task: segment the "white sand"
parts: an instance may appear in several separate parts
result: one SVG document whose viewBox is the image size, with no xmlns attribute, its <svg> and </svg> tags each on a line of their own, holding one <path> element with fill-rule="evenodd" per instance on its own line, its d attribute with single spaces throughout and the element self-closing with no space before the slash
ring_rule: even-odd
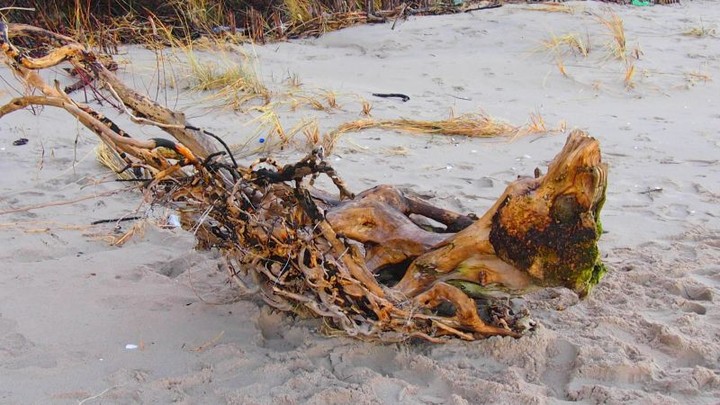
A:
<svg viewBox="0 0 720 405">
<path fill-rule="evenodd" d="M 322 37 L 254 48 L 264 80 L 276 91 L 287 90 L 282 80 L 295 73 L 305 89 L 334 90 L 343 109 L 327 113 L 301 108 L 281 114 L 287 128 L 309 116 L 320 117 L 323 131 L 359 116 L 358 94 L 372 102 L 374 118 L 445 118 L 452 107 L 456 113 L 483 111 L 520 125 L 538 111 L 552 128 L 562 122 L 587 130 L 600 140 L 610 171 L 608 198 L 602 217 L 606 231 L 601 244 L 610 272 L 587 299 L 582 301 L 565 289 L 548 289 L 526 297 L 541 325 L 535 334 L 519 339 L 496 338 L 470 343 L 382 345 L 320 335 L 317 322 L 297 320 L 270 311 L 256 299 L 239 300 L 217 267 L 214 253 L 194 251 L 192 234 L 150 226 L 120 249 L 98 238 L 112 233 L 112 225 L 89 226 L 90 221 L 132 214 L 141 202 L 141 195 L 131 191 L 72 204 L 0 215 L 0 403 L 177 403 L 194 404 L 405 403 L 409 404 L 548 403 L 579 401 L 587 403 L 712 404 L 720 402 L 720 309 L 717 303 L 720 284 L 720 85 L 720 8 L 715 1 L 691 1 L 683 5 L 645 8 L 611 6 L 625 22 L 629 50 L 638 47 L 643 53 L 635 66 L 634 89 L 624 88 L 625 63 L 609 58 L 603 45 L 611 39 L 591 12 L 602 14 L 606 6 L 599 3 L 567 3 L 579 9 L 574 15 L 531 11 L 519 5 L 460 15 L 413 18 L 390 29 L 390 24 L 352 28 Z M 562 146 L 566 134 L 532 135 L 511 141 L 421 136 L 374 130 L 345 136 L 331 159 L 355 192 L 383 182 L 408 187 L 450 209 L 482 213 L 516 176 L 544 166 Z M 21 111 L 0 120 L 0 211 L 118 190 L 107 171 L 93 160 L 95 137 L 62 111 L 46 109 L 37 117 Z M 253 138 L 255 124 L 245 125 L 248 115 L 190 108 L 191 121 L 238 143 Z M 564 56 L 568 77 L 561 76 L 554 57 L 541 49 L 541 40 L 571 32 L 590 35 L 590 57 Z M 133 62 L 122 66 L 124 79 L 155 94 L 154 57 L 147 51 L 132 47 L 117 59 Z M 199 96 L 171 90 L 167 96 L 171 106 L 197 103 Z M 680 33 L 701 23 L 717 35 L 695 38 Z M 410 102 L 373 98 L 371 92 L 406 92 Z M 0 95 L 4 103 L 16 93 L 5 84 Z M 28 146 L 12 146 L 13 139 L 30 138 Z M 156 206 L 151 217 L 164 218 L 164 210 Z M 5 67 L 0 75 L 15 86 Z M 709 82 L 688 73 L 707 74 Z"/>
</svg>

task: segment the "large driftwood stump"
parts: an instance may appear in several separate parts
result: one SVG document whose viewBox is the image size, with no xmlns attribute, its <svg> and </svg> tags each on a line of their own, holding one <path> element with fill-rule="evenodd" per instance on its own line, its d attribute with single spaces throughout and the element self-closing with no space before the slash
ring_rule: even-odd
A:
<svg viewBox="0 0 720 405">
<path fill-rule="evenodd" d="M 519 293 L 531 285 L 568 287 L 584 297 L 605 273 L 596 244 L 601 234 L 599 215 L 605 196 L 607 166 L 602 162 L 598 141 L 581 131 L 572 131 L 563 149 L 550 164 L 547 174 L 513 181 L 481 219 L 453 213 L 406 195 L 391 186 L 380 186 L 354 196 L 324 159 L 321 147 L 296 164 L 282 166 L 266 158 L 245 167 L 230 163 L 202 131 L 188 124 L 180 115 L 127 88 L 99 62 L 95 54 L 72 39 L 30 26 L 0 24 L 0 42 L 6 63 L 30 90 L 39 90 L 43 96 L 20 97 L 0 108 L 0 116 L 36 104 L 63 108 L 101 138 L 133 174 L 147 180 L 144 185 L 158 201 L 180 210 L 184 227 L 195 229 L 200 247 L 221 249 L 229 273 L 245 292 L 258 292 L 267 303 L 281 310 L 324 317 L 329 326 L 355 336 L 394 341 L 417 337 L 437 342 L 447 335 L 470 340 L 495 335 L 518 336 L 529 328 L 523 314 L 514 314 L 487 300 L 486 290 L 499 289 Z M 158 126 L 176 139 L 137 140 L 89 106 L 72 99 L 56 87 L 47 85 L 35 71 L 66 62 L 87 73 L 108 96 L 117 99 L 138 124 Z M 322 174 L 329 176 L 340 191 L 338 198 L 314 189 L 308 181 Z M 29 58 L 29 49 L 35 54 L 49 48 L 44 57 Z M 443 225 L 432 227 L 423 217 Z M 27 49 L 20 49 L 14 42 L 25 44 Z"/>
<path fill-rule="evenodd" d="M 566 286 L 584 297 L 604 273 L 596 243 L 601 233 L 599 215 L 605 196 L 607 166 L 601 162 L 599 142 L 580 131 L 574 131 L 570 135 L 564 148 L 555 158 L 544 176 L 520 179 L 513 182 L 484 215 L 476 221 L 462 215 L 442 210 L 406 196 L 390 186 L 379 186 L 360 195 L 353 201 L 341 204 L 328 212 L 328 219 L 336 231 L 363 243 L 367 249 L 366 264 L 373 271 L 412 260 L 396 289 L 407 295 L 413 295 L 426 290 L 437 282 L 464 281 L 480 285 L 499 284 L 518 291 L 532 284 Z M 456 233 L 438 233 L 425 230 L 410 219 L 409 214 L 424 216 L 446 225 L 449 232 L 460 230 Z"/>
</svg>

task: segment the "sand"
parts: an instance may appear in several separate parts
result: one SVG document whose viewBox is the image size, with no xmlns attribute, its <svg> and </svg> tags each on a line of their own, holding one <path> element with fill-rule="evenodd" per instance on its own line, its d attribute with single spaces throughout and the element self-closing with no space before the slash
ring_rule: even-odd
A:
<svg viewBox="0 0 720 405">
<path fill-rule="evenodd" d="M 610 170 L 608 197 L 602 216 L 606 232 L 600 244 L 610 273 L 584 301 L 565 289 L 544 289 L 525 297 L 540 325 L 535 333 L 517 340 L 497 337 L 477 342 L 378 344 L 322 335 L 317 321 L 296 319 L 271 311 L 256 298 L 242 298 L 217 267 L 217 254 L 193 250 L 194 236 L 182 230 L 157 227 L 169 214 L 161 207 L 143 206 L 140 193 L 124 190 L 93 157 L 97 139 L 63 111 L 17 112 L 0 120 L 0 360 L 0 404 L 102 404 L 167 403 L 202 404 L 462 404 L 501 403 L 714 404 L 720 402 L 720 210 L 720 85 L 720 7 L 712 1 L 689 1 L 677 6 L 625 7 L 592 2 L 566 2 L 575 14 L 542 12 L 520 5 L 457 15 L 415 18 L 390 24 L 356 27 L 317 38 L 246 48 L 267 86 L 277 93 L 288 92 L 287 77 L 299 78 L 303 93 L 334 91 L 342 108 L 317 112 L 306 106 L 279 106 L 280 118 L 287 128 L 308 117 L 318 117 L 322 132 L 360 116 L 359 96 L 371 102 L 373 117 L 439 119 L 455 114 L 483 111 L 517 125 L 528 123 L 530 113 L 540 113 L 549 127 L 583 128 L 599 139 Z M 344 135 L 330 159 L 355 192 L 383 182 L 406 187 L 449 209 L 483 213 L 511 180 L 544 166 L 564 144 L 565 132 L 490 139 L 403 134 L 390 131 L 372 130 Z M 122 79 L 187 112 L 193 122 L 234 142 L 260 146 L 250 112 L 221 111 L 196 93 L 158 85 L 154 54 L 140 47 L 126 47 L 119 56 Z M 641 54 L 624 62 L 613 58 L 605 45 L 612 40 L 596 15 L 607 16 L 610 9 L 624 20 L 628 54 Z M 570 32 L 591 40 L 588 58 L 566 52 L 561 58 L 567 77 L 560 72 L 557 58 L 541 42 Z M 143 228 L 122 247 L 110 245 L 107 238 L 130 229 L 134 222 L 90 226 L 91 221 L 125 216 L 148 215 Z M 3 67 L 0 97 L 6 103 L 19 86 Z M 410 102 L 372 97 L 371 92 L 405 92 Z M 12 212 L 18 208 L 88 197 L 76 203 Z M 279 154 L 289 158 L 304 151 L 300 141 L 292 151 Z M 695 27 L 710 35 L 698 37 L 682 34 Z M 13 140 L 29 138 L 27 146 L 12 146 Z M 631 64 L 635 74 L 625 80 Z"/>
</svg>

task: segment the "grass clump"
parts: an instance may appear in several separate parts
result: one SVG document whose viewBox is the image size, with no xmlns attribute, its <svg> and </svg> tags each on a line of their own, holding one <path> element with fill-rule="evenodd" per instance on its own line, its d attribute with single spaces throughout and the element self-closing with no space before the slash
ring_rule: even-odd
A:
<svg viewBox="0 0 720 405">
<path fill-rule="evenodd" d="M 126 168 L 127 164 L 114 149 L 107 146 L 104 142 L 100 142 L 96 147 L 95 152 L 97 161 L 104 166 L 109 168 L 115 172 L 118 178 L 126 180 L 135 179 L 135 176 L 131 170 L 122 170 Z"/>
<path fill-rule="evenodd" d="M 697 38 L 712 37 L 717 37 L 717 29 L 714 27 L 706 27 L 704 23 L 701 18 L 697 26 L 690 27 L 686 29 L 686 30 L 682 32 L 683 35 Z"/>
<path fill-rule="evenodd" d="M 614 12 L 609 12 L 609 15 L 605 16 L 597 16 L 599 21 L 609 32 L 612 37 L 611 41 L 608 45 L 608 49 L 613 57 L 620 60 L 626 61 L 628 54 L 627 42 L 625 32 L 623 20 Z"/>
<path fill-rule="evenodd" d="M 267 104 L 271 98 L 270 92 L 260 79 L 253 62 L 249 56 L 241 54 L 241 62 L 237 62 L 226 56 L 219 61 L 202 60 L 201 56 L 190 47 L 186 47 L 182 49 L 187 61 L 189 88 L 194 91 L 203 92 L 212 92 L 210 99 L 218 102 L 224 107 L 234 110 L 241 110 L 249 101 L 258 100 L 263 104 Z"/>
<path fill-rule="evenodd" d="M 706 83 L 712 81 L 712 77 L 708 73 L 695 70 L 696 71 L 685 72 L 685 79 L 688 87 L 694 87 L 697 83 L 701 82 Z"/>
<path fill-rule="evenodd" d="M 171 9 L 175 10 L 178 18 L 184 21 L 183 25 L 194 27 L 210 32 L 214 28 L 225 26 L 228 21 L 228 17 L 233 14 L 230 13 L 225 2 L 221 1 L 203 0 L 169 0 L 168 3 Z"/>
<path fill-rule="evenodd" d="M 625 86 L 627 89 L 631 89 L 635 87 L 635 84 L 633 80 L 634 77 L 636 72 L 635 65 L 634 63 L 629 63 L 626 67 L 624 78 L 624 82 Z"/>
<path fill-rule="evenodd" d="M 289 19 L 292 24 L 301 24 L 307 22 L 313 18 L 312 13 L 312 5 L 310 1 L 306 0 L 283 0 L 283 4 L 288 15 Z"/>
<path fill-rule="evenodd" d="M 333 110 L 340 110 L 341 108 L 337 98 L 337 93 L 331 90 L 321 90 L 323 91 L 305 92 L 292 92 L 287 94 L 288 102 L 292 111 L 295 111 L 302 107 L 309 107 L 313 110 L 320 111 L 329 112 Z"/>
<path fill-rule="evenodd" d="M 372 105 L 369 101 L 363 98 L 360 99 L 361 105 L 361 115 L 365 116 L 366 117 L 370 117 L 373 106 Z"/>
<path fill-rule="evenodd" d="M 586 57 L 590 54 L 590 41 L 588 35 L 584 41 L 577 33 L 568 33 L 560 36 L 553 34 L 547 39 L 542 42 L 542 46 L 547 50 L 551 51 L 557 54 L 567 53 L 568 50 L 573 53 Z"/>
</svg>

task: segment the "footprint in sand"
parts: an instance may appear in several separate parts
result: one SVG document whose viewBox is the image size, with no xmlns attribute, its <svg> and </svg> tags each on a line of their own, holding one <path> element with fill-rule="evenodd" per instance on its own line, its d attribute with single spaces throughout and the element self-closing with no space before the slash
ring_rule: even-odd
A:
<svg viewBox="0 0 720 405">
<path fill-rule="evenodd" d="M 442 398 L 449 398 L 452 392 L 452 381 L 445 375 L 438 370 L 438 363 L 424 356 L 407 355 L 390 346 L 382 346 L 363 345 L 356 347 L 351 347 L 331 352 L 329 368 L 337 378 L 349 383 L 362 384 L 372 383 L 373 391 L 379 396 L 387 399 L 387 403 L 451 403 Z"/>
<path fill-rule="evenodd" d="M 56 366 L 57 362 L 46 354 L 40 353 L 35 350 L 36 344 L 25 336 L 17 331 L 18 323 L 14 320 L 2 318 L 0 313 L 0 368 L 12 370 L 17 370 L 30 367 L 51 368 Z"/>
<path fill-rule="evenodd" d="M 699 315 L 705 315 L 707 311 L 706 307 L 698 303 L 688 301 L 684 303 L 679 307 L 685 312 L 691 313 L 695 313 Z"/>
<path fill-rule="evenodd" d="M 688 205 L 680 204 L 671 204 L 665 207 L 661 207 L 660 211 L 664 214 L 664 216 L 670 219 L 684 219 L 693 214 L 693 211 L 689 209 Z"/>
<path fill-rule="evenodd" d="M 713 293 L 712 289 L 704 285 L 695 283 L 690 281 L 684 281 L 682 280 L 675 283 L 668 288 L 668 292 L 691 301 L 702 301 L 713 302 Z"/>
<path fill-rule="evenodd" d="M 310 333 L 308 329 L 296 326 L 288 327 L 288 318 L 282 313 L 272 310 L 267 307 L 263 307 L 257 317 L 256 322 L 256 326 L 260 333 L 261 340 L 259 346 L 279 352 L 287 352 L 295 350 L 304 344 Z"/>
<path fill-rule="evenodd" d="M 571 374 L 576 367 L 575 363 L 579 353 L 578 346 L 563 339 L 557 339 L 547 345 L 546 356 L 549 360 L 546 368 L 542 375 L 543 382 L 552 390 L 554 397 L 563 400 L 570 400 L 567 388 L 571 380 Z"/>
<path fill-rule="evenodd" d="M 201 260 L 195 255 L 189 254 L 191 255 L 184 255 L 172 260 L 159 262 L 154 265 L 149 266 L 153 271 L 170 278 L 176 278 L 184 273 L 188 270 L 201 264 Z"/>
</svg>

